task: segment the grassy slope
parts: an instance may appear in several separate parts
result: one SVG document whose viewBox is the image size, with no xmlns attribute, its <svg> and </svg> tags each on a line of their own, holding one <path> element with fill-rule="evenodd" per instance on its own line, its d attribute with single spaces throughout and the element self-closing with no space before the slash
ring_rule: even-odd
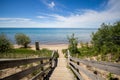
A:
<svg viewBox="0 0 120 80">
<path fill-rule="evenodd" d="M 50 56 L 51 56 L 52 51 L 47 49 L 44 49 L 37 51 L 32 50 L 28 49 L 20 48 L 22 49 L 13 49 L 10 51 L 2 53 L 0 53 L 0 58 L 24 58 L 37 57 Z"/>
</svg>

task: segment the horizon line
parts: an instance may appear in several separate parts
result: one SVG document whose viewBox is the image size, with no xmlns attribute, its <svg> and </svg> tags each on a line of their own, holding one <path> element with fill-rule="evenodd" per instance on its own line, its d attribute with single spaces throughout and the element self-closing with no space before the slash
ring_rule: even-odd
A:
<svg viewBox="0 0 120 80">
<path fill-rule="evenodd" d="M 56 28 L 57 29 L 58 28 L 59 30 L 60 27 L 0 27 L 1 28 Z M 66 29 L 68 28 L 71 29 L 69 28 L 74 28 L 72 29 L 77 28 L 80 29 L 78 27 L 61 27 Z M 99 29 L 97 28 L 86 28 L 80 27 L 83 29 Z"/>
</svg>

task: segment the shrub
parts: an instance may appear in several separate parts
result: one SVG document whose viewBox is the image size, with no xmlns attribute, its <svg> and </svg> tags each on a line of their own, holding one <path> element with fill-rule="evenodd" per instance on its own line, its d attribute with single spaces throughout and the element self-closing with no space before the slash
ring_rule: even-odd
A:
<svg viewBox="0 0 120 80">
<path fill-rule="evenodd" d="M 12 49 L 12 45 L 9 40 L 6 36 L 5 34 L 0 34 L 0 52 L 5 52 L 11 49 Z"/>
<path fill-rule="evenodd" d="M 65 54 L 67 53 L 67 49 L 62 49 L 62 53 Z"/>
<path fill-rule="evenodd" d="M 24 34 L 20 33 L 21 34 L 16 34 L 15 36 L 16 42 L 19 46 L 20 45 L 24 46 L 24 48 L 27 48 L 29 43 L 31 42 L 30 38 Z"/>
<path fill-rule="evenodd" d="M 92 34 L 92 42 L 95 48 L 96 48 L 96 52 L 97 51 L 104 54 L 111 53 L 118 53 L 118 48 L 120 48 L 120 21 L 118 22 L 116 22 L 116 23 L 112 25 L 103 24 L 102 23 L 101 28 L 99 28 L 97 32 Z"/>
<path fill-rule="evenodd" d="M 77 44 L 78 46 L 78 42 L 77 37 L 76 39 L 73 33 L 70 37 L 68 37 L 69 44 L 68 48 L 71 54 L 72 53 L 80 53 L 78 51 Z"/>
</svg>

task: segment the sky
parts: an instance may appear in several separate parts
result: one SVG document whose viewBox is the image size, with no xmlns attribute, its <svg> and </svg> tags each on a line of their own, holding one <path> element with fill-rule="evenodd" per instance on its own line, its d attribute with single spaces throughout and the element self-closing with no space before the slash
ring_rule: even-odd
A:
<svg viewBox="0 0 120 80">
<path fill-rule="evenodd" d="M 5 28 L 11 27 L 14 28 L 28 28 L 26 27 L 33 28 L 99 28 L 100 26 L 103 22 L 107 24 L 112 24 L 117 21 L 120 21 L 120 0 L 0 0 L 0 27 Z"/>
</svg>

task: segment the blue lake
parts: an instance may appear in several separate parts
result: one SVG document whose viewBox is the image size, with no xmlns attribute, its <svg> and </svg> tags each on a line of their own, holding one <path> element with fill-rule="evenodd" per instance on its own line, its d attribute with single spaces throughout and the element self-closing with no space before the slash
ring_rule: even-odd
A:
<svg viewBox="0 0 120 80">
<path fill-rule="evenodd" d="M 33 44 L 37 41 L 41 43 L 39 44 L 66 44 L 68 43 L 67 36 L 70 36 L 74 33 L 76 37 L 77 37 L 79 42 L 81 41 L 85 42 L 89 42 L 91 40 L 91 36 L 92 32 L 96 32 L 98 30 L 95 28 L 0 28 L 0 33 L 2 33 L 6 34 L 9 39 L 10 39 L 13 44 L 15 44 L 15 37 L 14 39 L 15 34 L 19 33 L 23 33 L 30 37 L 31 41 L 31 44 Z"/>
</svg>

